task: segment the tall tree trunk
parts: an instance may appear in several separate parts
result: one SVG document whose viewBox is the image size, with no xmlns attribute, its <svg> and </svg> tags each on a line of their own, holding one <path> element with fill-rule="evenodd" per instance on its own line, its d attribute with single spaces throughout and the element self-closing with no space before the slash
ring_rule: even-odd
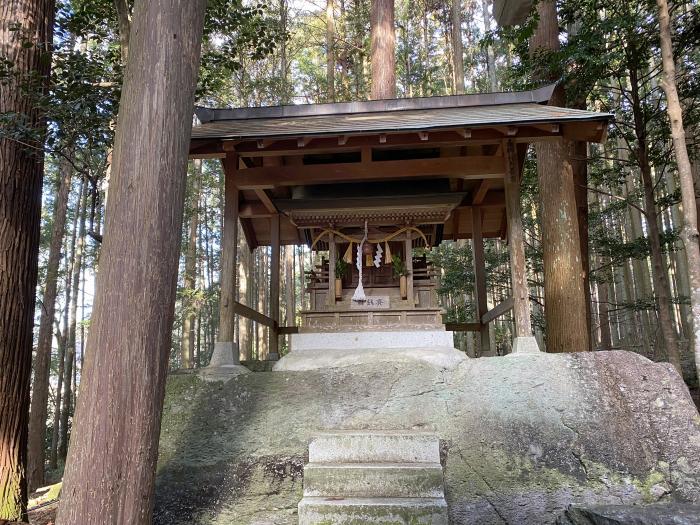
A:
<svg viewBox="0 0 700 525">
<path fill-rule="evenodd" d="M 32 391 L 32 398 L 29 425 L 27 482 L 30 491 L 44 485 L 45 445 L 48 395 L 56 296 L 57 292 L 58 273 L 65 230 L 66 218 L 72 175 L 72 167 L 66 159 L 59 164 L 59 170 L 53 214 L 53 226 L 46 271 L 46 280 L 43 295 Z"/>
<path fill-rule="evenodd" d="M 462 0 L 452 0 L 452 7 L 451 11 L 452 17 L 452 39 L 454 84 L 454 90 L 455 94 L 462 94 L 465 92 L 464 79 L 464 55 L 462 35 Z"/>
<path fill-rule="evenodd" d="M 328 90 L 327 100 L 330 102 L 336 102 L 335 79 L 335 68 L 336 64 L 335 41 L 336 36 L 335 23 L 335 0 L 327 0 L 326 13 L 326 32 L 327 62 L 326 75 Z"/>
<path fill-rule="evenodd" d="M 657 211 L 654 192 L 655 188 L 648 152 L 647 131 L 640 99 L 638 75 L 634 60 L 630 57 L 629 69 L 632 106 L 635 133 L 637 141 L 636 159 L 638 163 L 644 192 L 644 206 L 652 266 L 652 276 L 658 309 L 659 323 L 667 359 L 681 374 L 681 363 L 677 337 L 673 323 L 673 306 L 670 294 L 670 285 L 667 271 L 664 265 Z"/>
<path fill-rule="evenodd" d="M 585 290 L 585 276 L 583 270 L 575 191 L 574 172 L 570 158 L 573 151 L 572 144 L 565 140 L 557 142 L 539 143 L 535 146 L 536 151 L 540 194 L 544 276 L 544 286 L 546 321 L 546 347 L 548 352 L 570 352 L 587 351 L 590 347 L 590 333 L 586 303 L 588 295 Z M 530 43 L 531 54 L 559 50 L 559 31 L 556 6 L 553 0 L 543 0 L 536 5 L 540 20 Z M 556 90 L 550 104 L 563 107 L 565 101 L 564 92 Z"/>
<path fill-rule="evenodd" d="M 281 104 L 287 104 L 290 102 L 291 96 L 289 82 L 289 73 L 287 59 L 287 41 L 286 34 L 288 27 L 288 7 L 287 0 L 280 0 L 280 23 L 281 29 L 284 35 L 279 44 L 280 46 L 280 75 L 282 86 Z"/>
<path fill-rule="evenodd" d="M 206 0 L 141 0 L 136 2 L 129 57 L 122 94 L 115 142 L 111 188 L 88 346 L 90 350 L 85 362 L 57 521 L 58 525 L 124 524 L 143 525 L 151 522 L 156 461 L 165 382 L 171 338 L 184 201 L 186 166 Z"/>
<path fill-rule="evenodd" d="M 194 295 L 196 291 L 197 241 L 197 236 L 199 217 L 199 198 L 202 173 L 202 160 L 194 160 L 193 181 L 191 191 L 192 207 L 188 235 L 188 244 L 185 259 L 184 288 L 184 306 L 183 333 L 181 343 L 181 368 L 191 369 L 194 365 L 195 321 Z"/>
<path fill-rule="evenodd" d="M 657 0 L 659 11 L 661 49 L 664 74 L 662 85 L 667 99 L 667 110 L 671 126 L 671 133 L 679 176 L 681 189 L 683 210 L 683 224 L 681 232 L 681 237 L 685 245 L 691 296 L 690 295 L 694 330 L 693 344 L 695 361 L 698 378 L 700 378 L 700 245 L 698 227 L 698 220 L 692 169 L 687 149 L 681 104 L 678 96 L 675 77 L 676 73 L 672 47 L 671 24 L 667 0 Z"/>
<path fill-rule="evenodd" d="M 66 266 L 65 288 L 66 288 L 63 316 L 63 331 L 59 345 L 59 350 L 57 359 L 59 366 L 56 392 L 49 465 L 51 469 L 55 470 L 58 466 L 58 451 L 60 436 L 60 429 L 63 387 L 65 375 L 65 355 L 68 341 L 69 321 L 69 305 L 71 301 L 72 287 L 72 275 L 70 269 L 74 263 L 75 258 L 77 234 L 78 230 L 78 222 L 80 215 L 80 206 L 82 202 L 82 196 L 86 182 L 82 178 L 79 188 L 78 197 L 71 230 L 70 253 Z"/>
<path fill-rule="evenodd" d="M 493 92 L 497 91 L 498 87 L 496 74 L 495 55 L 493 47 L 490 43 L 486 48 L 487 66 L 487 70 L 489 82 L 489 89 Z M 489 0 L 482 0 L 482 9 L 484 24 L 484 28 L 486 32 L 491 31 L 491 18 L 489 10 Z"/>
<path fill-rule="evenodd" d="M 80 277 L 83 260 L 85 240 L 86 219 L 88 203 L 88 186 L 84 185 L 84 191 L 80 197 L 78 210 L 79 220 L 75 251 L 70 272 L 72 280 L 71 287 L 72 292 L 69 310 L 69 317 L 64 369 L 65 373 L 64 390 L 62 397 L 63 405 L 61 412 L 61 417 L 59 441 L 59 456 L 65 460 L 68 447 L 68 422 L 72 406 L 72 395 L 71 379 L 76 351 L 76 339 L 77 307 L 80 284 Z"/>
<path fill-rule="evenodd" d="M 396 98 L 396 80 L 395 51 L 394 0 L 371 0 L 371 57 L 372 81 L 371 98 L 375 100 Z"/>
<path fill-rule="evenodd" d="M 0 136 L 0 371 L 0 502 L 0 520 L 20 520 L 26 517 L 27 493 L 26 474 L 31 365 L 33 340 L 33 322 L 38 265 L 43 165 L 42 142 L 29 138 L 18 141 Z M 0 92 L 0 114 L 14 114 L 23 120 L 19 125 L 28 127 L 42 138 L 46 128 L 35 96 L 28 96 L 27 91 L 38 94 L 45 89 L 49 73 L 54 7 L 53 0 L 6 0 L 0 4 L 0 59 L 9 61 L 13 67 L 13 75 L 5 79 Z"/>
</svg>

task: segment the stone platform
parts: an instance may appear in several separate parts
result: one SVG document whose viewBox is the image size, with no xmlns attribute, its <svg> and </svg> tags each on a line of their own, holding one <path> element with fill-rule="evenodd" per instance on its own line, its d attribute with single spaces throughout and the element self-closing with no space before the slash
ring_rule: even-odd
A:
<svg viewBox="0 0 700 525">
<path fill-rule="evenodd" d="M 467 358 L 465 354 L 455 349 L 453 345 L 453 334 L 444 330 L 416 330 L 414 331 L 377 331 L 359 332 L 299 333 L 292 336 L 292 352 L 281 359 L 274 367 L 274 371 L 298 371 L 351 366 L 362 364 L 399 362 L 408 363 L 419 361 L 430 364 L 441 369 L 452 369 Z"/>
<path fill-rule="evenodd" d="M 653 363 L 635 354 L 616 351 L 557 355 L 541 353 L 463 360 L 452 368 L 438 368 L 424 361 L 396 362 L 385 361 L 297 372 L 263 372 L 241 375 L 224 382 L 207 382 L 193 374 L 174 375 L 168 380 L 160 443 L 154 523 L 158 525 L 297 525 L 304 486 L 304 466 L 309 460 L 310 443 L 319 432 L 388 430 L 432 433 L 438 438 L 450 524 L 488 524 L 551 525 L 570 507 L 583 507 L 700 501 L 700 417 L 683 382 L 670 365 Z"/>
</svg>

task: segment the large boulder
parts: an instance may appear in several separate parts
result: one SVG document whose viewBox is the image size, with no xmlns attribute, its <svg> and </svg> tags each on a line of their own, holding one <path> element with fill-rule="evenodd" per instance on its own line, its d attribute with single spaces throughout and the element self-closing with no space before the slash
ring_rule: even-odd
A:
<svg viewBox="0 0 700 525">
<path fill-rule="evenodd" d="M 542 354 L 472 359 L 446 370 L 424 361 L 382 362 L 303 372 L 264 372 L 242 375 L 225 382 L 206 383 L 194 375 L 172 375 L 168 381 L 161 435 L 155 524 L 295 524 L 296 510 L 302 495 L 303 466 L 307 458 L 309 437 L 321 429 L 417 429 L 434 431 L 440 438 L 450 519 L 455 524 L 499 523 L 552 524 L 570 506 L 584 507 L 609 504 L 640 504 L 669 501 L 692 502 L 700 500 L 700 417 L 682 381 L 672 368 L 623 351 L 560 355 Z"/>
</svg>

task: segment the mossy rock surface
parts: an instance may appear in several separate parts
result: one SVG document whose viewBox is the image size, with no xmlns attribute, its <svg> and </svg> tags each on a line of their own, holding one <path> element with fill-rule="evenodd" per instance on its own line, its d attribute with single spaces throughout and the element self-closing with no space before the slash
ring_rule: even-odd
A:
<svg viewBox="0 0 700 525">
<path fill-rule="evenodd" d="M 440 370 L 424 363 L 383 363 L 307 372 L 260 372 L 237 377 L 225 383 L 206 383 L 194 375 L 173 375 L 168 381 L 161 435 L 155 516 L 156 524 L 296 524 L 296 507 L 302 495 L 303 466 L 308 457 L 308 438 L 319 430 L 346 429 L 405 429 L 432 430 L 440 437 L 450 518 L 453 523 L 492 523 L 551 524 L 569 505 L 640 504 L 661 501 L 696 501 L 700 499 L 700 417 L 682 381 L 671 368 L 625 352 L 601 352 L 588 354 L 513 356 L 469 360 L 452 370 Z"/>
</svg>

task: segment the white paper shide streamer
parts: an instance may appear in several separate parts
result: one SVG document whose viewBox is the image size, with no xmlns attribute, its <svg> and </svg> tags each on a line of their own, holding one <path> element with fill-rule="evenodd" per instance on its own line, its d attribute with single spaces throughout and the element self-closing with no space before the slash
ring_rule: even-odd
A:
<svg viewBox="0 0 700 525">
<path fill-rule="evenodd" d="M 358 285 L 354 293 L 352 300 L 356 302 L 364 302 L 367 300 L 364 291 L 362 283 L 363 279 L 363 263 L 362 259 L 363 255 L 363 244 L 367 241 L 368 235 L 368 228 L 367 221 L 365 221 L 364 228 L 364 236 L 362 240 L 358 245 L 356 266 L 358 270 L 359 274 L 358 281 Z"/>
</svg>

